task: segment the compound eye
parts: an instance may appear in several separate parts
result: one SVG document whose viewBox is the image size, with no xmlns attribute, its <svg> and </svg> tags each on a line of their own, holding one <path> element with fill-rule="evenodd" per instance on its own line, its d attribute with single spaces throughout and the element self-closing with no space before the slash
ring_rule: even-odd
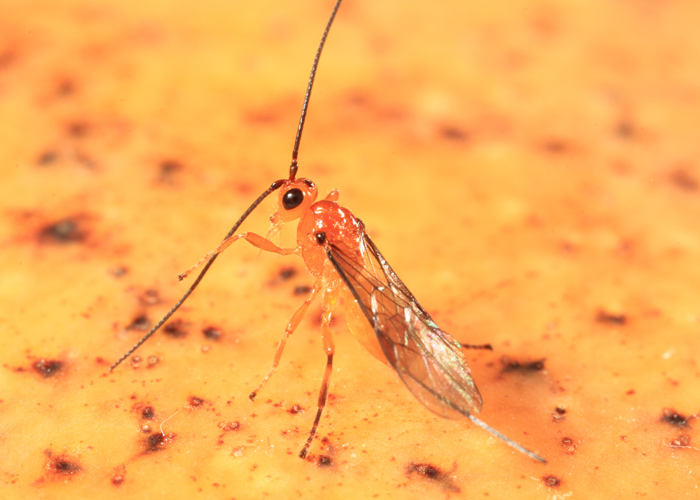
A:
<svg viewBox="0 0 700 500">
<path fill-rule="evenodd" d="M 284 209 L 289 210 L 295 209 L 302 203 L 304 199 L 304 195 L 302 191 L 297 188 L 293 188 L 286 192 L 283 196 L 282 202 Z"/>
</svg>

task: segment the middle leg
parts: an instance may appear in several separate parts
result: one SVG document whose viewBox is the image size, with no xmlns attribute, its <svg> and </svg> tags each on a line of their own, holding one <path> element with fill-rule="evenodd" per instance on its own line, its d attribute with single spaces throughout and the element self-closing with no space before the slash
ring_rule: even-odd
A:
<svg viewBox="0 0 700 500">
<path fill-rule="evenodd" d="M 252 402 L 259 392 L 273 374 L 280 361 L 288 338 L 296 329 L 303 318 L 309 306 L 316 296 L 321 286 L 318 279 L 312 289 L 311 293 L 307 298 L 295 312 L 290 319 L 285 329 L 284 335 L 277 345 L 272 365 L 270 369 L 260 384 L 249 396 Z"/>
</svg>

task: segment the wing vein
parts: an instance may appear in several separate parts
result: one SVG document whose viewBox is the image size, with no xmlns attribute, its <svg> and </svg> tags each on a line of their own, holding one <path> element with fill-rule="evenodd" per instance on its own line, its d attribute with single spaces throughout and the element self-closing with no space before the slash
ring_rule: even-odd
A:
<svg viewBox="0 0 700 500">
<path fill-rule="evenodd" d="M 346 285 L 373 329 L 388 363 L 394 368 L 410 391 L 431 411 L 448 418 L 455 418 L 480 412 L 482 404 L 481 396 L 474 383 L 459 343 L 439 328 L 396 274 L 367 234 L 363 233 L 361 248 L 363 261 L 359 261 L 331 243 L 326 244 L 326 255 Z"/>
</svg>

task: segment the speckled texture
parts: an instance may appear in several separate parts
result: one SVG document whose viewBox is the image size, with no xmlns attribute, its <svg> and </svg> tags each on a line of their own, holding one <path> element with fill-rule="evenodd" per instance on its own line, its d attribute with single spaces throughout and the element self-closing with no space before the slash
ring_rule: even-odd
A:
<svg viewBox="0 0 700 500">
<path fill-rule="evenodd" d="M 217 244 L 235 220 L 271 181 L 285 176 L 310 62 L 332 3 L 326 0 L 295 2 L 118 2 L 6 0 L 0 3 L 0 350 L 0 495 L 4 498 L 68 498 L 277 498 L 697 498 L 700 374 L 696 360 L 700 347 L 700 181 L 697 112 L 700 102 L 700 6 L 690 1 L 441 2 L 345 1 L 325 52 L 300 156 L 300 175 L 314 179 L 322 193 L 337 187 L 341 201 L 362 219 L 384 255 L 435 320 L 461 342 L 493 344 L 494 352 L 466 352 L 485 405 L 480 418 L 549 459 L 549 465 L 536 464 L 466 422 L 442 420 L 423 409 L 391 371 L 362 350 L 345 328 L 341 309 L 335 320 L 337 351 L 329 404 L 307 462 L 296 457 L 312 423 L 323 364 L 317 304 L 288 345 L 279 370 L 253 404 L 246 397 L 268 370 L 276 342 L 312 281 L 298 258 L 263 255 L 242 244 L 227 250 L 168 332 L 161 332 L 112 375 L 106 370 L 186 289 L 175 278 Z M 246 228 L 265 234 L 270 207 L 252 216 Z"/>
</svg>

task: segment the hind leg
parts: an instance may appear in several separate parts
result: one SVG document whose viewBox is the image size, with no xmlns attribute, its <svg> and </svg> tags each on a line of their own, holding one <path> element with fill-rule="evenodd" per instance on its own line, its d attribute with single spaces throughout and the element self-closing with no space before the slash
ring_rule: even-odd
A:
<svg viewBox="0 0 700 500">
<path fill-rule="evenodd" d="M 322 335 L 323 347 L 327 357 L 327 361 L 318 399 L 318 407 L 316 416 L 309 435 L 305 444 L 299 455 L 301 458 L 305 458 L 312 442 L 317 432 L 323 410 L 327 401 L 329 389 L 330 379 L 332 372 L 334 349 L 334 342 L 330 325 L 333 310 L 337 302 L 338 296 L 338 288 L 331 291 L 325 290 L 322 308 Z"/>
</svg>

